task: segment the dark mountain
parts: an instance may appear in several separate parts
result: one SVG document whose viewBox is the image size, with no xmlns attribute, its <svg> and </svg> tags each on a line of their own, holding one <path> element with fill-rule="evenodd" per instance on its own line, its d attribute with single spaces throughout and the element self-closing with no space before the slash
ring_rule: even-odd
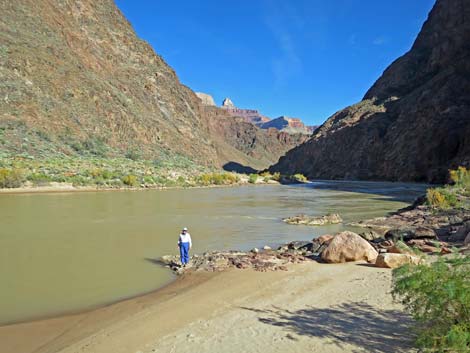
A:
<svg viewBox="0 0 470 353">
<path fill-rule="evenodd" d="M 410 51 L 390 65 L 366 94 L 361 102 L 336 113 L 325 122 L 309 141 L 286 154 L 271 170 L 292 173 L 300 172 L 311 178 L 391 180 L 441 182 L 446 179 L 448 169 L 461 165 L 470 166 L 470 0 L 437 0 L 435 5 Z"/>
</svg>

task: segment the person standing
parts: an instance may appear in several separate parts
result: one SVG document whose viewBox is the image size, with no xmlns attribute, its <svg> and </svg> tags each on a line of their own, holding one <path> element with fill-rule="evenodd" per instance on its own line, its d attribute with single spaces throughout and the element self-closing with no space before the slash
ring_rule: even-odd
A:
<svg viewBox="0 0 470 353">
<path fill-rule="evenodd" d="M 189 261 L 189 250 L 190 250 L 192 246 L 192 242 L 191 237 L 186 227 L 185 226 L 179 236 L 178 244 L 180 252 L 180 257 L 183 267 L 187 266 L 186 265 Z"/>
</svg>

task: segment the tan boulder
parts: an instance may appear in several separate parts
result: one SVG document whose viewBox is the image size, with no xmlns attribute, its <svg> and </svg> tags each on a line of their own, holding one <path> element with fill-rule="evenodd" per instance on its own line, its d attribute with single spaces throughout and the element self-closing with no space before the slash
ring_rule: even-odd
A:
<svg viewBox="0 0 470 353">
<path fill-rule="evenodd" d="M 332 238 L 327 248 L 322 252 L 321 257 L 325 262 L 332 263 L 340 263 L 354 261 L 365 260 L 369 262 L 374 262 L 378 255 L 378 252 L 365 240 L 357 234 L 349 231 L 345 231 L 338 234 Z"/>
<path fill-rule="evenodd" d="M 397 268 L 403 265 L 408 264 L 414 264 L 416 265 L 420 263 L 420 259 L 418 257 L 407 254 L 395 253 L 386 253 L 382 254 L 379 254 L 376 260 L 375 265 L 376 267 L 387 268 Z"/>
</svg>

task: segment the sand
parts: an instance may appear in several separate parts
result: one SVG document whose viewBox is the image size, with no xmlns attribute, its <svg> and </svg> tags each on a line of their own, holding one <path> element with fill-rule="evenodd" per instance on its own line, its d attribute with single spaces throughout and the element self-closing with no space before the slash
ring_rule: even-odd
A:
<svg viewBox="0 0 470 353">
<path fill-rule="evenodd" d="M 391 271 L 354 263 L 334 265 L 320 264 L 312 261 L 288 266 L 288 271 L 268 272 L 256 272 L 252 270 L 233 270 L 216 274 L 200 273 L 188 275 L 159 291 L 86 313 L 16 325 L 0 327 L 0 351 L 20 353 L 27 352 L 135 353 L 160 352 L 215 352 L 219 353 L 240 352 L 378 352 L 396 353 L 412 352 L 411 320 L 397 303 L 393 302 L 391 294 Z"/>
</svg>

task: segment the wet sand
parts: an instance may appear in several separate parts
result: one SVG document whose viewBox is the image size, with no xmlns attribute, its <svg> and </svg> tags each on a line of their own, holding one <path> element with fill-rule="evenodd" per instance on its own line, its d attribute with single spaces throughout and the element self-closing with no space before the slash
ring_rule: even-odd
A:
<svg viewBox="0 0 470 353">
<path fill-rule="evenodd" d="M 140 352 L 296 352 L 371 352 L 398 353 L 411 351 L 412 338 L 409 327 L 411 320 L 403 312 L 401 306 L 393 302 L 390 292 L 391 286 L 391 271 L 354 263 L 335 265 L 308 262 L 289 266 L 288 271 L 268 272 L 255 272 L 251 270 L 233 270 L 221 273 L 199 273 L 186 275 L 160 290 L 143 296 L 85 313 L 21 324 L 0 327 L 0 351 L 20 353 L 63 352 L 101 353 Z"/>
</svg>

